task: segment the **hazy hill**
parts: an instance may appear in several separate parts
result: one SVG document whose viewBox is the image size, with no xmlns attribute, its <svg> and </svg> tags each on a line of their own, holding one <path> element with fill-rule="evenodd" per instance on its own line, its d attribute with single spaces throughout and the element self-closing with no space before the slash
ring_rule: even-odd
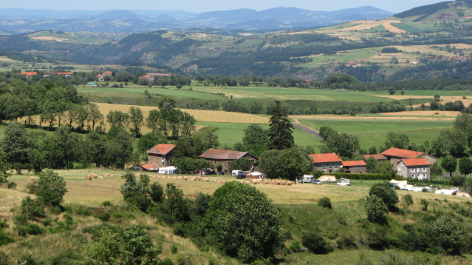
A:
<svg viewBox="0 0 472 265">
<path fill-rule="evenodd" d="M 417 7 L 394 15 L 395 17 L 404 19 L 411 17 L 416 17 L 412 22 L 417 22 L 429 20 L 433 20 L 449 18 L 456 18 L 468 16 L 472 15 L 472 0 L 463 0 L 459 1 L 447 2 L 442 2 L 434 4 L 422 6 Z"/>
<path fill-rule="evenodd" d="M 243 29 L 279 29 L 303 27 L 327 26 L 359 19 L 369 19 L 374 20 L 388 17 L 393 14 L 374 7 L 367 6 L 358 8 L 335 11 L 313 11 L 297 8 L 273 8 L 265 10 L 259 12 L 251 9 L 242 9 L 222 11 L 207 12 L 199 14 L 175 10 L 169 11 L 135 10 L 128 11 L 122 10 L 80 11 L 35 10 L 25 9 L 0 9 L 0 19 L 4 20 L 0 27 L 14 32 L 21 33 L 42 30 L 81 31 L 94 31 L 114 33 L 119 32 L 143 32 L 164 29 L 196 28 Z M 152 23 L 157 21 L 159 24 Z"/>
</svg>

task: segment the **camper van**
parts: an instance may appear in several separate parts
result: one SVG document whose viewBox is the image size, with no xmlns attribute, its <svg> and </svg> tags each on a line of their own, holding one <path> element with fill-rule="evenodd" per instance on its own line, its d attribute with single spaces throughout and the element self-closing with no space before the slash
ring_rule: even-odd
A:
<svg viewBox="0 0 472 265">
<path fill-rule="evenodd" d="M 171 167 L 167 167 L 159 168 L 159 174 L 162 174 L 175 175 L 179 174 L 179 172 L 177 168 L 172 166 Z"/>
<path fill-rule="evenodd" d="M 301 179 L 297 179 L 297 182 L 302 183 L 312 183 L 313 179 L 314 181 L 314 176 L 312 175 L 304 175 Z"/>
<path fill-rule="evenodd" d="M 240 179 L 246 178 L 246 176 L 242 170 L 233 170 L 232 172 L 232 176 L 237 178 Z"/>
</svg>

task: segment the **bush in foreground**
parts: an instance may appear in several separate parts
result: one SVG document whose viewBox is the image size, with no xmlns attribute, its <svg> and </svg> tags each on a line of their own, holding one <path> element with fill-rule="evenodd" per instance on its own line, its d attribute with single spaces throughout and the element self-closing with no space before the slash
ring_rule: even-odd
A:
<svg viewBox="0 0 472 265">
<path fill-rule="evenodd" d="M 328 197 L 325 197 L 321 198 L 319 202 L 318 203 L 318 204 L 320 207 L 332 209 L 332 207 L 330 199 Z"/>
<path fill-rule="evenodd" d="M 314 231 L 306 233 L 302 236 L 302 244 L 311 251 L 316 254 L 326 254 L 333 251 L 334 250 L 332 246 L 327 242 L 324 239 L 318 232 L 312 232 Z"/>
<path fill-rule="evenodd" d="M 218 247 L 229 256 L 236 257 L 240 260 L 246 263 L 254 261 L 261 258 L 266 258 L 274 256 L 283 247 L 284 237 L 279 219 L 279 211 L 271 202 L 266 195 L 255 188 L 238 182 L 230 182 L 217 189 L 211 199 L 204 224 L 208 230 L 209 236 L 213 238 Z"/>
</svg>

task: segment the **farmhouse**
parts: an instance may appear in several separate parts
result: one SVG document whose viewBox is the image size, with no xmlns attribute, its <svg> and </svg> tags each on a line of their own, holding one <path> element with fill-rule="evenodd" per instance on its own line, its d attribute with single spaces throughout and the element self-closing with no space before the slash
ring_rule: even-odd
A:
<svg viewBox="0 0 472 265">
<path fill-rule="evenodd" d="M 35 76 L 37 73 L 38 72 L 20 72 L 21 75 L 23 75 L 28 78 L 31 77 Z"/>
<path fill-rule="evenodd" d="M 383 156 L 385 155 L 379 154 L 371 154 L 369 155 L 363 155 L 363 156 L 365 159 L 366 160 L 370 158 L 370 157 L 374 157 L 377 161 L 386 161 L 388 160 L 387 157 Z"/>
<path fill-rule="evenodd" d="M 367 165 L 364 160 L 360 160 L 356 161 L 344 161 L 342 162 L 342 166 L 345 172 L 348 173 L 366 173 L 367 171 Z"/>
<path fill-rule="evenodd" d="M 255 156 L 247 152 L 243 152 L 228 150 L 223 150 L 210 148 L 198 157 L 203 158 L 214 164 L 214 165 L 221 164 L 224 172 L 228 172 L 229 168 L 229 164 L 233 161 L 244 157 L 252 161 L 253 162 L 253 166 L 251 170 L 252 171 L 257 167 L 258 163 L 258 158 Z"/>
<path fill-rule="evenodd" d="M 103 74 L 99 74 L 97 75 L 96 75 L 95 79 L 100 82 L 104 82 L 104 75 Z"/>
<path fill-rule="evenodd" d="M 151 82 L 154 82 L 155 78 L 158 77 L 169 77 L 170 79 L 171 75 L 172 74 L 164 73 L 148 73 L 144 76 L 142 76 L 142 78 L 146 78 L 147 79 Z"/>
<path fill-rule="evenodd" d="M 149 164 L 154 164 L 158 166 L 156 167 L 167 167 L 172 165 L 173 154 L 173 150 L 174 150 L 176 146 L 172 144 L 158 144 L 148 151 L 148 160 Z"/>
<path fill-rule="evenodd" d="M 426 179 L 430 179 L 430 165 L 431 165 L 427 160 L 426 158 L 422 158 L 418 159 L 404 159 L 400 160 L 397 166 L 397 173 L 405 178 L 409 178 L 421 180 Z"/>
<path fill-rule="evenodd" d="M 155 172 L 159 171 L 159 166 L 154 163 L 149 163 L 147 164 L 142 164 L 137 166 L 140 171 L 144 171 Z"/>
<path fill-rule="evenodd" d="M 324 154 L 314 154 L 308 155 L 313 158 L 314 169 L 317 170 L 321 170 L 327 173 L 337 172 L 341 167 L 342 165 L 342 161 L 340 157 L 334 153 L 328 153 Z"/>
<path fill-rule="evenodd" d="M 70 77 L 72 74 L 72 72 L 58 72 L 57 75 L 60 75 L 66 77 Z"/>
<path fill-rule="evenodd" d="M 433 156 L 423 152 L 420 152 L 402 149 L 395 148 L 391 148 L 381 153 L 383 155 L 388 159 L 393 166 L 394 171 L 400 160 L 405 159 L 425 158 L 429 164 L 432 164 L 436 162 L 436 158 Z"/>
</svg>

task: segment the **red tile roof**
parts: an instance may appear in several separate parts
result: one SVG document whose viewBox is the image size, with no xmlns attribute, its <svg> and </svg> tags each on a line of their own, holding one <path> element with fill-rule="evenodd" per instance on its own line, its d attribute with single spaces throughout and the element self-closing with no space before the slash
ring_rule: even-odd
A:
<svg viewBox="0 0 472 265">
<path fill-rule="evenodd" d="M 210 148 L 198 157 L 207 159 L 224 160 L 235 160 L 240 158 L 248 154 L 247 152 L 243 152 L 228 150 L 223 150 Z"/>
<path fill-rule="evenodd" d="M 21 72 L 21 74 L 26 75 L 35 75 L 38 73 L 36 72 Z"/>
<path fill-rule="evenodd" d="M 384 155 L 380 154 L 373 154 L 369 155 L 364 155 L 362 156 L 366 159 L 369 159 L 371 156 L 375 158 L 377 160 L 387 160 L 387 159 Z"/>
<path fill-rule="evenodd" d="M 401 149 L 395 148 L 391 148 L 381 153 L 382 155 L 387 156 L 404 158 L 413 159 L 423 154 L 424 153 L 414 151 Z"/>
<path fill-rule="evenodd" d="M 104 72 L 103 75 L 112 75 L 114 73 L 110 72 Z"/>
<path fill-rule="evenodd" d="M 103 76 L 105 76 L 103 74 L 100 74 L 96 75 L 96 78 Z"/>
<path fill-rule="evenodd" d="M 155 146 L 152 149 L 148 150 L 148 154 L 165 155 L 166 155 L 174 149 L 175 149 L 176 145 L 170 144 L 159 144 Z"/>
<path fill-rule="evenodd" d="M 308 155 L 313 158 L 313 163 L 319 163 L 338 162 L 342 162 L 342 161 L 339 156 L 334 153 L 329 153 L 325 154 L 314 154 Z"/>
<path fill-rule="evenodd" d="M 56 74 L 61 75 L 72 75 L 72 72 L 59 72 Z"/>
<path fill-rule="evenodd" d="M 402 160 L 405 164 L 407 167 L 414 166 L 430 166 L 430 163 L 424 158 L 420 158 L 422 159 L 404 159 Z"/>
<path fill-rule="evenodd" d="M 356 161 L 342 161 L 342 166 L 345 167 L 352 167 L 367 166 L 367 165 L 364 160 L 360 160 Z"/>
<path fill-rule="evenodd" d="M 149 171 L 158 171 L 159 169 L 158 165 L 154 164 L 155 163 L 152 163 L 148 164 L 142 164 L 139 166 Z"/>
</svg>

